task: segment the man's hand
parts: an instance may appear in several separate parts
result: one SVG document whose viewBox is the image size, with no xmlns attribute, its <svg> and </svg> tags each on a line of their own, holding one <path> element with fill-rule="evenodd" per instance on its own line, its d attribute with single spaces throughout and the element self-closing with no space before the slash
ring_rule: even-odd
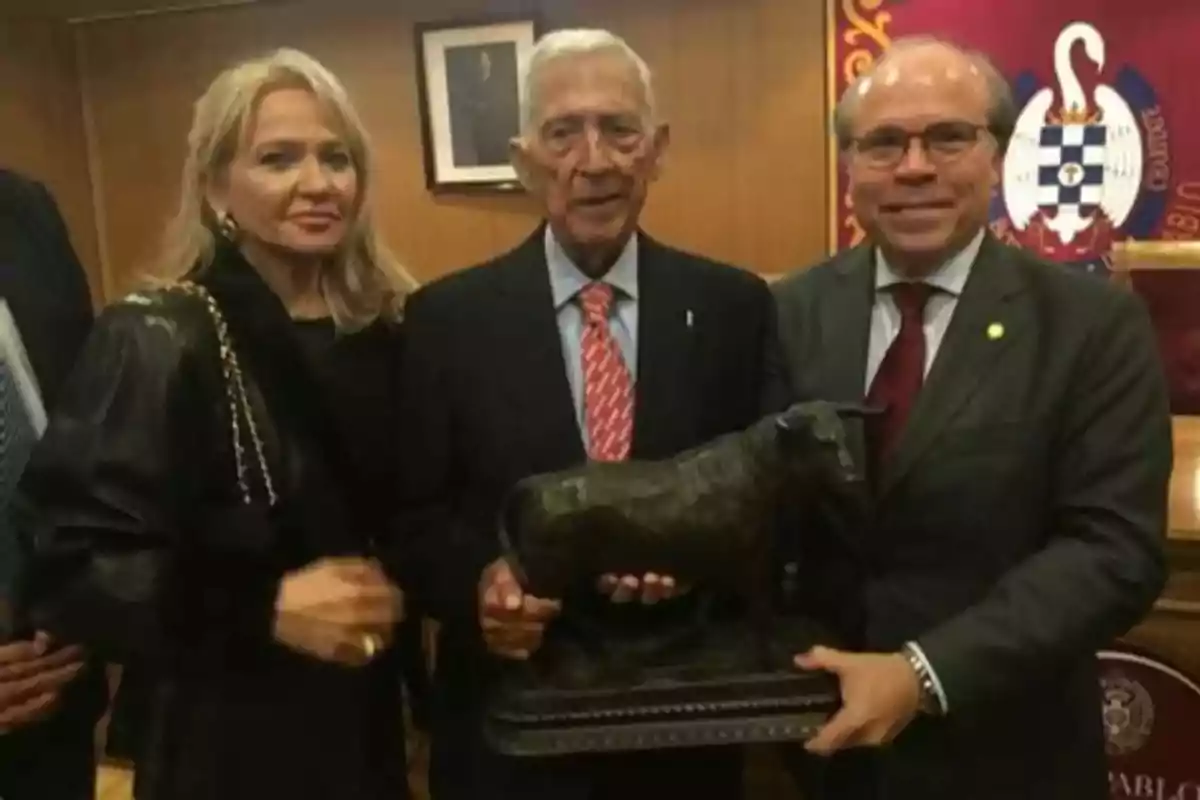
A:
<svg viewBox="0 0 1200 800">
<path fill-rule="evenodd" d="M 507 658 L 522 660 L 529 658 L 540 646 L 546 625 L 560 613 L 561 605 L 560 601 L 533 597 L 522 590 L 509 565 L 504 559 L 498 559 L 483 571 L 478 587 L 478 610 L 481 629 L 486 646 L 492 653 Z"/>
<path fill-rule="evenodd" d="M 51 639 L 47 634 L 39 632 L 33 640 L 13 643 L 0 646 L 0 733 L 7 733 L 14 729 L 40 720 L 50 715 L 57 706 L 62 689 L 84 669 L 85 663 L 82 649 L 73 646 L 65 647 L 51 651 Z"/>
<path fill-rule="evenodd" d="M 848 653 L 818 646 L 807 653 L 795 656 L 797 667 L 808 670 L 823 670 L 836 676 L 840 684 L 842 707 L 805 746 L 808 751 L 818 755 L 827 756 L 847 748 L 865 746 L 877 746 L 889 743 L 911 722 L 918 712 L 920 704 L 920 687 L 917 675 L 902 654 Z"/>
<path fill-rule="evenodd" d="M 643 604 L 651 605 L 663 600 L 667 600 L 687 592 L 686 588 L 680 588 L 673 577 L 652 573 L 648 573 L 640 578 L 632 575 L 620 576 L 609 574 L 603 575 L 599 580 L 597 586 L 598 591 L 607 596 L 613 603 L 627 603 L 639 598 Z"/>
</svg>

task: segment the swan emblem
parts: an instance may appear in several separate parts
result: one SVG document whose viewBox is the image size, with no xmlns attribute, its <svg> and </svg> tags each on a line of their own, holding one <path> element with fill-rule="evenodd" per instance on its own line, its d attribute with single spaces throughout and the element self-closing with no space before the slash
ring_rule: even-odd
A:
<svg viewBox="0 0 1200 800">
<path fill-rule="evenodd" d="M 1118 91 L 1103 82 L 1095 85 L 1090 101 L 1071 63 L 1072 48 L 1079 42 L 1099 75 L 1105 66 L 1105 40 L 1093 24 L 1077 21 L 1066 25 L 1055 40 L 1054 65 L 1062 105 L 1054 109 L 1054 90 L 1046 86 L 1034 93 L 1020 113 L 1003 163 L 1002 196 L 1011 225 L 1022 232 L 1037 220 L 1066 246 L 1095 224 L 1118 229 L 1131 214 L 1141 189 L 1144 159 L 1143 136 L 1134 113 Z"/>
</svg>

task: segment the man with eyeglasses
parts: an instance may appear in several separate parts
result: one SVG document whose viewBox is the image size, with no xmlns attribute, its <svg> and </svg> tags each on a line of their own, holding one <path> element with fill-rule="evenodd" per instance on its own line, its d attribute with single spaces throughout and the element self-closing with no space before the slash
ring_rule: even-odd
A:
<svg viewBox="0 0 1200 800">
<path fill-rule="evenodd" d="M 409 424 L 399 448 L 410 465 L 402 494 L 401 563 L 412 574 L 408 589 L 442 624 L 437 647 L 430 783 L 433 800 L 486 799 L 621 800 L 700 797 L 727 800 L 741 795 L 740 755 L 736 747 L 553 759 L 504 759 L 488 751 L 481 738 L 482 706 L 499 664 L 529 658 L 561 609 L 561 599 L 525 595 L 499 550 L 497 518 L 504 495 L 522 478 L 593 461 L 663 458 L 751 424 L 786 401 L 786 381 L 780 376 L 772 294 L 761 277 L 659 244 L 639 228 L 639 217 L 668 145 L 668 127 L 658 118 L 649 67 L 624 41 L 606 31 L 559 30 L 538 42 L 525 69 L 521 133 L 512 143 L 513 161 L 523 183 L 541 207 L 546 221 L 514 251 L 426 286 L 412 296 L 406 307 L 405 418 Z M 650 614 L 685 619 L 696 596 L 667 575 L 607 575 L 577 601 L 628 626 Z"/>
<path fill-rule="evenodd" d="M 871 404 L 882 411 L 859 431 L 859 455 L 870 477 L 871 526 L 851 534 L 861 556 L 857 653 L 820 649 L 797 656 L 798 667 L 833 672 L 840 680 L 843 708 L 806 746 L 827 757 L 830 798 L 1101 800 L 1109 795 L 1095 651 L 1123 633 L 1149 609 L 1164 583 L 1164 539 L 1172 444 L 1166 390 L 1148 317 L 1134 296 L 1110 284 L 1002 244 L 988 232 L 988 210 L 1016 113 L 1007 83 L 987 59 L 942 41 L 901 40 L 846 92 L 834 121 L 856 214 L 868 236 L 864 244 L 783 280 L 777 287 L 780 328 L 796 394 Z"/>
</svg>

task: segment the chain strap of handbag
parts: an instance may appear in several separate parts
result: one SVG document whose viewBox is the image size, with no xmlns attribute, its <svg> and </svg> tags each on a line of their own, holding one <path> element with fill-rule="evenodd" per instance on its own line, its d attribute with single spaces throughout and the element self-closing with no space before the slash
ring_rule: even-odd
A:
<svg viewBox="0 0 1200 800">
<path fill-rule="evenodd" d="M 253 499 L 248 476 L 246 449 L 243 433 L 243 424 L 250 440 L 270 506 L 275 506 L 278 498 L 266 458 L 262 439 L 243 379 L 243 375 L 226 321 L 216 300 L 209 291 L 202 286 L 190 281 L 183 281 L 175 285 L 176 289 L 201 301 L 204 305 L 213 324 L 219 345 L 219 353 L 230 414 L 231 435 L 236 467 L 237 479 L 244 504 L 250 505 Z"/>
</svg>

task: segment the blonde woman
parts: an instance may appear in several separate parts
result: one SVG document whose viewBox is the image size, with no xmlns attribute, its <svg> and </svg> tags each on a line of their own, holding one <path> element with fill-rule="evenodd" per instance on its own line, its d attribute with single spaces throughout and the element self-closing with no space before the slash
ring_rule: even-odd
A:
<svg viewBox="0 0 1200 800">
<path fill-rule="evenodd" d="M 361 124 L 338 80 L 311 57 L 283 50 L 222 72 L 196 104 L 179 210 L 157 265 L 158 284 L 104 311 L 21 484 L 38 526 L 29 605 L 35 623 L 62 641 L 82 643 L 104 659 L 129 665 L 152 680 L 149 729 L 138 757 L 135 796 L 140 800 L 328 800 L 394 800 L 407 794 L 394 632 L 404 613 L 398 582 L 375 558 L 387 521 L 396 420 L 393 414 L 399 310 L 409 282 L 380 242 L 369 215 L 370 153 Z"/>
</svg>

